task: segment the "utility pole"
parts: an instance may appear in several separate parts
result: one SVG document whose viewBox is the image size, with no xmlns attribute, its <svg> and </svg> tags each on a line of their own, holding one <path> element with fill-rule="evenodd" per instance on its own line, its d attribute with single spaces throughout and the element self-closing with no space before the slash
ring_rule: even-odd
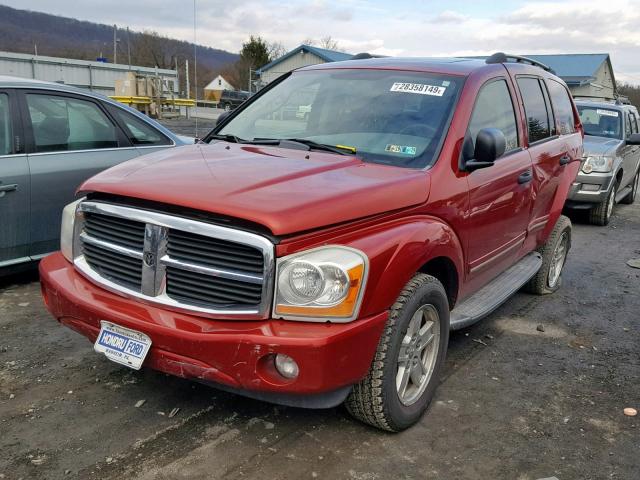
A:
<svg viewBox="0 0 640 480">
<path fill-rule="evenodd" d="M 173 58 L 175 58 L 175 63 L 176 77 L 176 81 L 178 90 L 178 94 L 180 94 L 180 82 L 178 66 L 178 57 L 177 55 Z"/>
<path fill-rule="evenodd" d="M 186 82 L 186 98 L 190 100 L 190 88 L 189 69 L 189 63 L 188 59 L 185 59 Z"/>
<path fill-rule="evenodd" d="M 127 28 L 127 46 L 128 58 L 129 70 L 131 70 L 131 58 L 130 39 L 130 33 L 128 25 Z"/>
<path fill-rule="evenodd" d="M 117 62 L 117 25 L 114 24 L 113 39 L 113 53 L 114 51 L 113 59 L 113 63 L 116 64 Z"/>
</svg>

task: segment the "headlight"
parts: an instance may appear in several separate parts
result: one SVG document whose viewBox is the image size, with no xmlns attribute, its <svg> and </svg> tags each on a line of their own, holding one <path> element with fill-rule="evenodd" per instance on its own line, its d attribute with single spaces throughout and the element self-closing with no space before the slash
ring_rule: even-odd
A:
<svg viewBox="0 0 640 480">
<path fill-rule="evenodd" d="M 588 156 L 582 167 L 583 172 L 589 174 L 587 173 L 595 172 L 606 173 L 611 171 L 613 167 L 613 157 L 603 156 Z"/>
<path fill-rule="evenodd" d="M 356 317 L 366 281 L 368 260 L 365 254 L 352 248 L 337 246 L 327 246 L 278 259 L 274 311 L 274 317 L 298 320 L 323 320 L 350 321 Z"/>
<path fill-rule="evenodd" d="M 60 246 L 62 254 L 68 261 L 73 262 L 73 251 L 74 231 L 77 207 L 84 199 L 84 197 L 64 207 L 62 214 Z"/>
</svg>

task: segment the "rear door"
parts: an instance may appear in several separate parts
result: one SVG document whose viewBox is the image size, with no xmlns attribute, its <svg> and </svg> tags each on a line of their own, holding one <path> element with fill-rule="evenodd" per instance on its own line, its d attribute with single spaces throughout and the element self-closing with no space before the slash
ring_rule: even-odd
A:
<svg viewBox="0 0 640 480">
<path fill-rule="evenodd" d="M 74 199 L 76 190 L 86 179 L 107 168 L 137 156 L 139 152 L 130 142 L 122 130 L 106 111 L 101 103 L 91 97 L 47 90 L 21 91 L 21 107 L 27 141 L 28 157 L 31 179 L 31 225 L 30 230 L 31 242 L 30 255 L 37 259 L 59 248 L 59 233 L 62 208 Z"/>
<path fill-rule="evenodd" d="M 11 89 L 0 90 L 0 267 L 29 260 L 29 222 L 30 218 L 29 197 L 30 189 L 28 161 L 23 147 L 24 143 L 15 94 Z"/>
<path fill-rule="evenodd" d="M 562 177 L 562 169 L 572 160 L 566 138 L 559 134 L 546 85 L 542 78 L 535 76 L 517 76 L 516 81 L 522 101 L 527 122 L 528 149 L 533 165 L 533 193 L 535 200 L 532 205 L 531 222 L 528 229 L 529 235 L 536 235 L 544 229 L 549 221 L 553 203 Z M 572 122 L 571 129 L 575 128 Z"/>
<path fill-rule="evenodd" d="M 532 198 L 531 193 L 532 167 L 529 155 L 522 147 L 514 105 L 514 95 L 506 78 L 500 76 L 485 83 L 479 91 L 467 132 L 474 141 L 479 131 L 484 128 L 498 128 L 505 134 L 507 147 L 504 155 L 498 159 L 492 167 L 473 171 L 467 177 L 469 187 L 470 203 L 469 227 L 470 231 L 468 248 L 470 275 L 475 278 L 481 276 L 487 280 L 497 275 L 516 261 L 525 238 L 530 216 Z"/>
</svg>

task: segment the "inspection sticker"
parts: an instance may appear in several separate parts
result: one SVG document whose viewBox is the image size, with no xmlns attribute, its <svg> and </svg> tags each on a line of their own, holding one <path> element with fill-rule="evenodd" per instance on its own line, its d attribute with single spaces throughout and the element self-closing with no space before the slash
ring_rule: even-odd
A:
<svg viewBox="0 0 640 480">
<path fill-rule="evenodd" d="M 410 155 L 415 155 L 417 150 L 415 146 L 405 146 L 389 144 L 385 146 L 385 151 L 393 153 L 398 153 Z"/>
<path fill-rule="evenodd" d="M 437 86 L 425 84 L 410 83 L 396 82 L 391 86 L 390 91 L 395 92 L 413 93 L 425 95 L 441 96 L 446 92 L 446 87 Z"/>
<path fill-rule="evenodd" d="M 606 116 L 617 117 L 619 116 L 619 112 L 611 110 L 609 110 L 597 109 L 597 114 Z"/>
</svg>

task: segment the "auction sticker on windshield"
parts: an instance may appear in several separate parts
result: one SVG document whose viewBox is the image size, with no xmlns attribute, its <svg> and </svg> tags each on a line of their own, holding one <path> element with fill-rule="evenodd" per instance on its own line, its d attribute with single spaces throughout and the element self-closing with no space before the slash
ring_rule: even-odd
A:
<svg viewBox="0 0 640 480">
<path fill-rule="evenodd" d="M 390 91 L 394 92 L 413 93 L 425 95 L 441 96 L 445 93 L 446 87 L 425 84 L 411 83 L 396 82 L 391 86 Z"/>
<path fill-rule="evenodd" d="M 146 335 L 142 333 L 122 327 L 106 321 L 101 321 L 101 329 L 94 345 L 94 350 L 99 353 L 103 353 L 108 359 L 139 371 L 151 345 L 151 339 Z"/>
<path fill-rule="evenodd" d="M 610 110 L 598 109 L 596 110 L 597 114 L 606 116 L 617 117 L 619 116 L 619 113 L 616 111 Z"/>
</svg>

